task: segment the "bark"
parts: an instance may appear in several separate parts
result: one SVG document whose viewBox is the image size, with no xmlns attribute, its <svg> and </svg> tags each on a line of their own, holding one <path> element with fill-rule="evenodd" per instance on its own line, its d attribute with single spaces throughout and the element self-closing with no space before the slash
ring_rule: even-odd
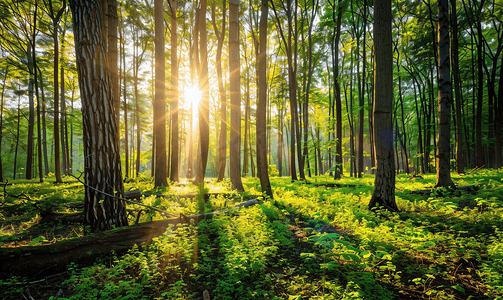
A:
<svg viewBox="0 0 503 300">
<path fill-rule="evenodd" d="M 121 169 L 118 136 L 119 132 L 115 121 L 114 100 L 109 75 L 106 69 L 108 58 L 106 48 L 106 35 L 103 30 L 106 21 L 105 10 L 106 0 L 92 2 L 81 0 L 71 0 L 70 4 L 72 12 L 78 74 L 82 105 L 85 181 L 87 185 L 85 189 L 84 226 L 90 226 L 91 233 L 128 225 L 124 200 L 120 201 L 94 190 L 99 190 L 111 195 L 121 196 L 124 192 Z"/>
<path fill-rule="evenodd" d="M 239 42 L 239 0 L 230 0 L 229 7 L 229 61 L 230 83 L 231 126 L 230 139 L 230 155 L 229 159 L 230 169 L 230 177 L 233 189 L 240 191 L 245 190 L 242 184 L 241 175 L 240 151 L 241 143 L 241 117 L 240 94 L 240 65 Z"/>
<path fill-rule="evenodd" d="M 391 23 L 392 19 L 391 8 L 391 0 L 375 0 L 374 5 L 374 44 L 375 57 L 374 96 L 375 96 L 373 113 L 374 117 L 374 128 L 375 146 L 377 165 L 373 194 L 369 204 L 369 209 L 376 207 L 383 207 L 388 210 L 393 211 L 398 211 L 395 200 L 395 165 L 393 153 L 393 126 L 392 121 L 393 99 L 393 65 L 392 36 Z"/>
<path fill-rule="evenodd" d="M 155 85 L 154 108 L 154 120 L 155 154 L 155 186 L 167 186 L 166 165 L 166 121 L 165 88 L 165 61 L 164 38 L 164 21 L 163 0 L 155 0 L 154 4 L 155 18 Z"/>
<path fill-rule="evenodd" d="M 453 187 L 454 185 L 451 179 L 450 172 L 450 131 L 452 94 L 452 90 L 450 72 L 450 57 L 449 53 L 450 49 L 449 32 L 448 0 L 438 0 L 438 68 L 439 72 L 438 77 L 438 136 L 436 161 L 437 171 L 437 178 L 435 187 Z"/>
<path fill-rule="evenodd" d="M 177 182 L 179 181 L 179 134 L 178 113 L 179 115 L 178 106 L 178 68 L 177 45 L 177 26 L 176 12 L 177 10 L 177 0 L 170 0 L 171 16 L 171 90 L 171 155 L 171 161 L 170 165 L 171 169 L 170 177 L 170 181 Z"/>
<path fill-rule="evenodd" d="M 257 107 L 256 133 L 257 153 L 257 172 L 260 180 L 262 193 L 271 198 L 273 197 L 271 186 L 268 173 L 267 150 L 267 86 L 267 72 L 266 68 L 267 64 L 267 58 L 266 54 L 267 44 L 267 28 L 268 6 L 268 0 L 262 0 L 261 7 L 261 13 L 259 35 L 259 42 L 260 48 L 258 59 L 259 91 Z"/>
</svg>

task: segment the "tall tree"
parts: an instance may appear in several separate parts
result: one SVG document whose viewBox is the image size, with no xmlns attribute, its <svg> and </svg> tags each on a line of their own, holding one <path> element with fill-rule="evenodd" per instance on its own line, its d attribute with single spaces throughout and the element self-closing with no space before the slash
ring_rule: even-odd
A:
<svg viewBox="0 0 503 300">
<path fill-rule="evenodd" d="M 54 97 L 54 148 L 55 178 L 57 183 L 62 183 L 61 172 L 61 163 L 60 132 L 59 123 L 60 119 L 59 112 L 59 82 L 58 80 L 59 76 L 58 72 L 59 68 L 59 48 L 58 31 L 59 23 L 64 12 L 66 8 L 66 0 L 64 0 L 61 8 L 56 13 L 52 0 L 46 0 L 49 2 L 44 1 L 45 5 L 49 12 L 49 16 L 52 22 L 53 28 L 52 36 L 53 40 L 54 58 L 54 75 L 53 79 Z"/>
<path fill-rule="evenodd" d="M 179 182 L 179 143 L 178 98 L 178 65 L 177 42 L 177 27 L 178 27 L 176 15 L 177 11 L 177 0 L 170 0 L 171 20 L 171 86 L 170 90 L 171 106 L 171 161 L 170 165 L 171 169 L 170 180 L 174 182 Z"/>
<path fill-rule="evenodd" d="M 268 0 L 261 0 L 261 13 L 259 33 L 259 46 L 258 65 L 259 85 L 258 87 L 259 91 L 257 107 L 256 133 L 257 163 L 257 172 L 261 183 L 262 193 L 272 198 L 273 195 L 268 173 L 267 148 L 267 139 L 266 135 L 267 131 L 267 72 L 266 68 L 267 64 L 266 58 L 267 42 L 267 29 L 268 7 Z"/>
<path fill-rule="evenodd" d="M 207 1 L 205 0 L 200 0 L 199 17 L 200 49 L 200 60 L 199 87 L 201 91 L 201 100 L 199 104 L 198 114 L 199 120 L 200 150 L 196 175 L 195 183 L 198 184 L 204 182 L 207 165 L 209 150 L 209 133 L 210 135 L 209 126 L 209 87 L 208 64 L 207 39 L 206 23 Z"/>
<path fill-rule="evenodd" d="M 464 172 L 465 161 L 463 155 L 463 141 L 462 118 L 461 109 L 462 101 L 461 80 L 459 70 L 458 24 L 456 4 L 456 0 L 450 0 L 451 6 L 451 22 L 452 26 L 451 33 L 452 31 L 451 47 L 452 73 L 454 82 L 456 121 L 456 172 L 459 174 Z"/>
<path fill-rule="evenodd" d="M 335 37 L 331 45 L 332 49 L 334 86 L 334 97 L 336 116 L 336 149 L 335 166 L 334 179 L 340 179 L 343 173 L 342 144 L 342 106 L 339 67 L 339 44 L 341 35 L 342 15 L 342 9 L 341 5 L 342 1 L 338 0 L 337 5 L 335 5 L 335 0 L 332 6 L 332 16 L 333 20 L 336 25 L 335 32 Z"/>
<path fill-rule="evenodd" d="M 437 174 L 436 187 L 453 187 L 454 185 L 451 179 L 450 172 L 450 132 L 452 93 L 450 67 L 450 58 L 449 21 L 448 0 L 439 0 L 438 3 L 438 89 L 438 136 L 436 162 L 437 170 Z"/>
<path fill-rule="evenodd" d="M 391 0 L 374 0 L 374 54 L 375 60 L 374 73 L 374 106 L 373 111 L 375 148 L 377 163 L 377 168 L 375 176 L 374 191 L 369 204 L 369 209 L 381 206 L 390 211 L 398 211 L 395 200 L 395 166 L 393 150 L 393 125 L 392 121 L 393 103 L 393 63 L 392 40 L 392 33 L 391 24 L 392 20 L 391 7 Z"/>
<path fill-rule="evenodd" d="M 3 120 L 4 110 L 4 98 L 7 80 L 7 78 L 9 71 L 8 66 L 0 72 L 0 73 L 3 72 L 2 89 L 1 93 L 0 94 L 0 154 L 1 152 L 2 146 L 3 132 L 4 124 Z M 0 182 L 4 182 L 4 175 L 3 168 L 2 155 L 0 155 Z M 2 52 L 2 57 L 3 55 L 3 50 Z"/>
<path fill-rule="evenodd" d="M 108 57 L 106 40 L 107 36 L 104 31 L 107 20 L 105 16 L 107 0 L 92 1 L 80 0 L 70 0 L 70 5 L 72 12 L 78 74 L 82 106 L 85 178 L 84 219 L 84 226 L 90 226 L 90 231 L 95 232 L 128 225 L 125 202 L 114 197 L 123 195 L 124 191 L 121 168 L 118 138 L 119 131 L 116 125 L 114 107 L 114 96 L 108 72 L 106 70 Z"/>
<path fill-rule="evenodd" d="M 287 58 L 288 64 L 288 78 L 289 94 L 291 121 L 290 157 L 290 173 L 292 180 L 297 180 L 297 174 L 295 162 L 295 156 L 296 144 L 299 166 L 300 178 L 305 180 L 301 150 L 299 128 L 298 103 L 297 100 L 297 83 L 296 72 L 295 55 L 293 52 L 296 47 L 297 31 L 294 27 L 294 16 L 296 19 L 296 7 L 297 9 L 296 1 L 286 0 L 286 3 L 281 2 L 286 11 L 286 15 L 288 24 L 287 28 L 288 36 L 286 36 L 281 24 L 279 16 L 273 0 L 271 3 L 277 22 L 278 28 Z M 292 45 L 292 38 L 293 40 L 294 45 Z M 291 8 L 295 5 L 295 9 Z"/>
<path fill-rule="evenodd" d="M 240 153 L 241 143 L 241 130 L 240 81 L 240 65 L 239 42 L 239 0 L 230 0 L 229 5 L 229 50 L 230 94 L 231 115 L 230 152 L 229 162 L 230 166 L 230 177 L 233 189 L 240 191 L 245 190 L 242 184 L 241 173 Z"/>
<path fill-rule="evenodd" d="M 155 155 L 155 186 L 167 186 L 166 169 L 166 121 L 165 88 L 165 61 L 164 38 L 164 17 L 163 0 L 154 0 L 155 22 L 155 82 L 154 115 L 154 121 Z"/>
<path fill-rule="evenodd" d="M 220 97 L 220 126 L 219 145 L 218 176 L 217 181 L 223 180 L 225 173 L 227 154 L 227 105 L 226 92 L 224 88 L 222 70 L 222 61 L 221 61 L 223 45 L 225 39 L 226 21 L 226 1 L 222 1 L 222 21 L 221 32 L 216 25 L 216 3 L 213 4 L 212 9 L 212 23 L 217 40 L 216 64 L 218 85 Z"/>
</svg>

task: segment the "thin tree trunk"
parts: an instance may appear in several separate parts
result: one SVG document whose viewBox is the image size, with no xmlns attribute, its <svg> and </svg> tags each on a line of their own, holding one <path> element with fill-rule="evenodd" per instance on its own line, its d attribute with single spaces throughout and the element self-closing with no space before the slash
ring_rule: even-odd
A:
<svg viewBox="0 0 503 300">
<path fill-rule="evenodd" d="M 34 85 L 32 73 L 33 74 L 32 44 L 28 42 L 27 51 L 27 57 L 29 72 L 30 76 L 28 86 L 29 110 L 28 126 L 27 149 L 27 159 L 25 171 L 25 179 L 32 179 L 32 173 L 34 150 L 34 140 L 33 140 L 35 116 L 34 100 L 34 96 L 33 94 L 34 90 L 33 85 Z"/>
<path fill-rule="evenodd" d="M 222 29 L 220 32 L 217 27 L 215 16 L 216 4 L 213 4 L 212 9 L 212 22 L 215 33 L 218 42 L 217 46 L 216 61 L 217 76 L 220 100 L 220 126 L 219 145 L 218 176 L 217 181 L 222 181 L 225 176 L 227 144 L 227 105 L 226 92 L 223 85 L 222 62 L 221 60 L 223 44 L 225 39 L 226 21 L 226 1 L 222 1 Z"/>
<path fill-rule="evenodd" d="M 239 0 L 230 0 L 229 9 L 229 60 L 230 82 L 231 125 L 230 140 L 230 176 L 233 188 L 239 191 L 243 191 L 244 189 L 241 178 L 240 148 L 241 142 L 241 120 L 240 97 L 240 65 L 239 42 Z"/>
<path fill-rule="evenodd" d="M 208 63 L 207 40 L 206 22 L 207 2 L 206 0 L 201 0 L 200 5 L 199 17 L 200 47 L 200 56 L 201 60 L 199 82 L 201 93 L 202 95 L 198 110 L 199 122 L 200 150 L 200 159 L 198 163 L 195 183 L 199 184 L 204 182 L 205 175 L 207 167 L 209 148 L 209 86 Z"/>
<path fill-rule="evenodd" d="M 1 154 L 3 134 L 3 121 L 4 101 L 4 97 L 6 82 L 7 76 L 9 71 L 7 67 L 4 71 L 4 76 L 2 84 L 2 91 L 0 101 L 0 154 Z M 4 176 L 3 168 L 2 155 L 0 155 L 0 182 L 4 181 Z"/>
<path fill-rule="evenodd" d="M 58 79 L 59 61 L 59 50 L 57 29 L 54 28 L 53 38 L 54 46 L 54 77 L 53 81 L 54 95 L 54 132 L 53 130 L 54 138 L 54 153 L 55 175 L 56 183 L 62 183 L 61 172 L 61 164 L 60 141 L 59 114 L 59 83 Z"/>
<path fill-rule="evenodd" d="M 165 55 L 164 24 L 164 17 L 163 0 L 155 0 L 154 4 L 155 22 L 155 85 L 154 110 L 155 164 L 155 182 L 154 186 L 167 186 L 166 165 L 166 110 L 165 87 Z"/>
<path fill-rule="evenodd" d="M 171 12 L 171 160 L 170 164 L 171 170 L 170 180 L 174 182 L 179 182 L 179 134 L 178 113 L 179 115 L 178 106 L 178 74 L 177 39 L 177 28 L 178 26 L 176 17 L 177 5 L 177 0 L 170 0 Z"/>
<path fill-rule="evenodd" d="M 19 144 L 20 128 L 20 118 L 21 108 L 20 106 L 21 102 L 21 98 L 19 94 L 18 96 L 17 115 L 17 122 L 16 137 L 16 141 L 14 159 L 13 179 L 15 180 L 16 179 L 17 167 L 17 160 Z"/>
<path fill-rule="evenodd" d="M 436 158 L 437 172 L 437 178 L 435 187 L 453 187 L 454 185 L 451 179 L 450 172 L 450 131 L 452 94 L 452 90 L 450 72 L 450 58 L 449 53 L 450 49 L 449 32 L 449 23 L 448 0 L 438 0 L 438 68 L 439 72 L 438 81 L 438 145 Z"/>
<path fill-rule="evenodd" d="M 259 85 L 257 109 L 256 130 L 257 167 L 258 176 L 260 180 L 262 192 L 272 199 L 273 195 L 268 173 L 267 150 L 267 68 L 267 57 L 266 53 L 267 45 L 267 28 L 268 6 L 268 0 L 262 0 L 261 7 L 261 13 L 259 35 L 259 40 L 260 48 L 257 65 L 258 65 Z"/>
</svg>

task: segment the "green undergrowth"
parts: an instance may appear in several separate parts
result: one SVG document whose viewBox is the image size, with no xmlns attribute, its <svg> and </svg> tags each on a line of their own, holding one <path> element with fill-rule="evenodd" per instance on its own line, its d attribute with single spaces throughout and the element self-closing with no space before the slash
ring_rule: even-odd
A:
<svg viewBox="0 0 503 300">
<path fill-rule="evenodd" d="M 401 212 L 369 211 L 367 207 L 373 191 L 374 177 L 366 174 L 362 179 L 346 178 L 336 181 L 326 176 L 309 178 L 307 182 L 293 182 L 288 178 L 271 177 L 275 199 L 262 199 L 259 204 L 245 209 L 231 208 L 236 204 L 256 196 L 261 191 L 258 179 L 244 178 L 246 193 L 231 192 L 228 180 L 221 183 L 210 182 L 198 187 L 191 184 L 172 184 L 168 187 L 154 189 L 151 181 L 132 181 L 125 184 L 128 190 L 136 188 L 166 197 L 149 196 L 141 199 L 142 203 L 168 211 L 188 215 L 218 210 L 223 212 L 191 225 L 171 227 L 149 245 L 139 245 L 122 256 L 112 254 L 90 267 L 69 266 L 69 276 L 63 284 L 66 288 L 64 295 L 67 299 L 200 299 L 206 290 L 213 299 L 503 299 L 503 170 L 481 170 L 465 175 L 451 175 L 457 186 L 473 186 L 468 190 L 434 189 L 435 174 L 410 179 L 405 175 L 396 175 L 396 202 Z M 69 203 L 82 196 L 78 187 L 66 189 L 61 186 L 41 186 L 28 182 L 16 182 L 12 187 L 18 193 L 29 190 L 33 198 L 46 196 L 35 193 L 35 189 L 44 190 L 46 195 L 66 195 Z M 33 220 L 33 216 L 15 213 L 3 219 L 2 238 L 14 237 L 21 233 L 5 225 L 8 220 Z M 23 290 L 22 277 L 0 281 L 11 296 Z M 164 218 L 160 214 L 145 210 L 140 214 L 140 222 Z M 429 190 L 429 194 L 410 194 L 416 190 Z M 202 196 L 203 192 L 213 194 L 206 200 Z M 128 209 L 142 209 L 129 204 Z M 182 197 L 192 193 L 195 197 Z"/>
</svg>

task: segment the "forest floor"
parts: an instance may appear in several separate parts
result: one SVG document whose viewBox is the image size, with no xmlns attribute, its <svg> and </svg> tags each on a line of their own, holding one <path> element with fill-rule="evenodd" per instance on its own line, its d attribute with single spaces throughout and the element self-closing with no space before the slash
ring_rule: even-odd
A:
<svg viewBox="0 0 503 300">
<path fill-rule="evenodd" d="M 203 190 L 186 182 L 155 189 L 149 179 L 132 180 L 125 184 L 127 190 L 138 189 L 145 193 L 166 195 L 142 197 L 141 203 L 177 214 L 191 215 L 220 210 L 224 212 L 197 223 L 172 226 L 148 245 L 137 245 L 124 254 L 112 253 L 80 265 L 70 262 L 65 271 L 39 277 L 35 265 L 32 273 L 0 279 L 0 299 L 202 299 L 205 291 L 214 299 L 503 299 L 503 170 L 481 170 L 464 175 L 451 174 L 457 186 L 474 186 L 473 190 L 434 190 L 435 174 L 430 174 L 408 180 L 406 175 L 397 175 L 396 200 L 401 213 L 373 212 L 366 209 L 373 190 L 373 176 L 367 175 L 360 179 L 346 178 L 336 181 L 326 176 L 308 178 L 309 183 L 292 182 L 287 178 L 271 177 L 275 199 L 262 199 L 258 205 L 237 209 L 231 206 L 260 195 L 259 181 L 254 178 L 244 178 L 245 193 L 231 192 L 229 182 L 207 182 Z M 81 211 L 68 204 L 83 201 L 83 186 L 70 178 L 63 184 L 54 184 L 50 178 L 43 183 L 18 179 L 4 186 L 4 195 L 0 199 L 0 251 L 10 253 L 22 247 L 49 245 L 83 236 L 83 227 L 80 223 L 66 224 L 56 220 L 47 221 L 46 215 L 50 207 L 62 214 Z M 143 210 L 139 217 L 140 222 L 164 219 L 159 213 Z M 131 224 L 137 219 L 140 209 L 138 205 L 129 205 Z M 208 202 L 202 197 L 188 198 L 183 195 L 203 193 L 212 194 Z M 411 194 L 417 190 L 430 190 L 430 194 Z"/>
</svg>

